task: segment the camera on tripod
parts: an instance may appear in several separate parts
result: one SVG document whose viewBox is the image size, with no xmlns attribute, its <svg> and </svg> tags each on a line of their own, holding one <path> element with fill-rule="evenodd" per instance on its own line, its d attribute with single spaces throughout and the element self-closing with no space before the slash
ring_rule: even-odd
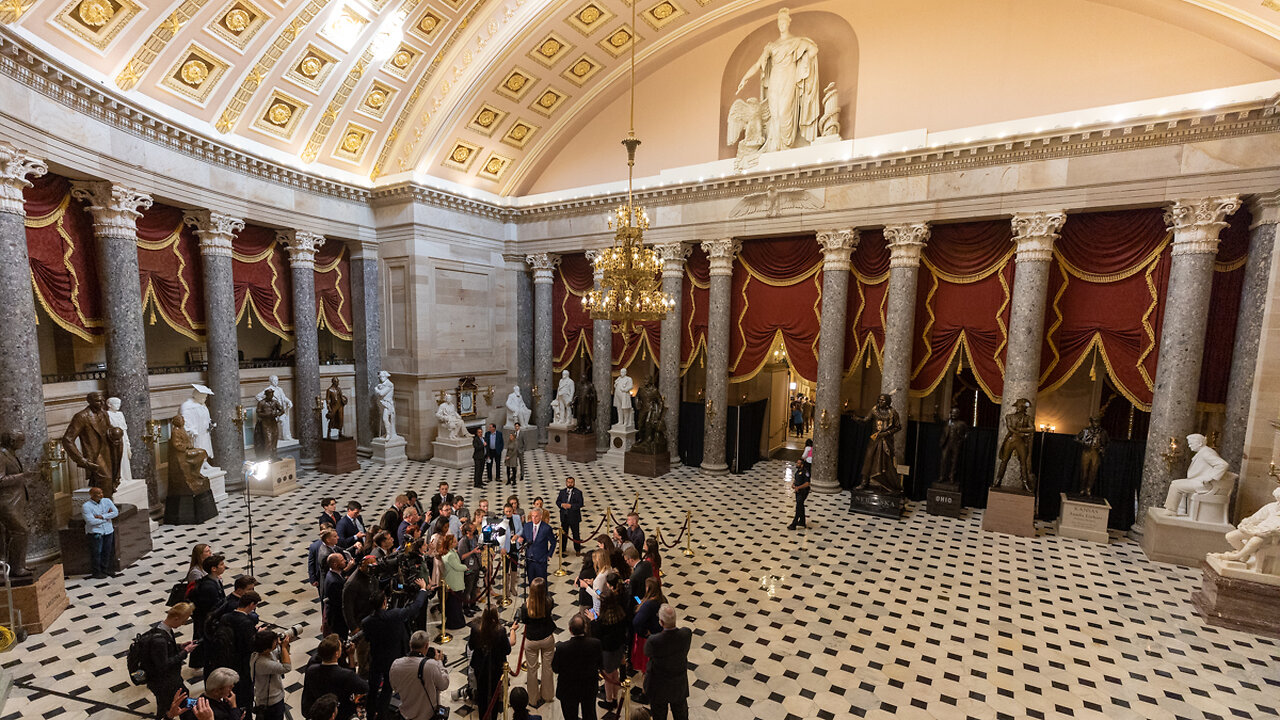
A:
<svg viewBox="0 0 1280 720">
<path fill-rule="evenodd" d="M 482 526 L 481 533 L 481 540 L 482 544 L 497 547 L 500 543 L 500 539 L 507 533 L 506 528 L 496 524 Z"/>
</svg>

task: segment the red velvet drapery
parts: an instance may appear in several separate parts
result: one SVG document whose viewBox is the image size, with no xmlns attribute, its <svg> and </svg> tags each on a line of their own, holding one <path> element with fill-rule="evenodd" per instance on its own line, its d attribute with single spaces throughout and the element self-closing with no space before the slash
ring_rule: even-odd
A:
<svg viewBox="0 0 1280 720">
<path fill-rule="evenodd" d="M 346 244 L 335 240 L 328 240 L 317 252 L 315 260 L 314 280 L 318 327 L 327 329 L 335 336 L 343 340 L 352 340 L 352 312 L 350 282 L 350 256 Z"/>
<path fill-rule="evenodd" d="M 144 310 L 151 324 L 155 324 L 157 316 L 173 329 L 193 340 L 201 341 L 205 326 L 205 311 L 203 277 L 198 240 L 191 227 L 183 223 L 183 209 L 156 203 L 137 220 L 137 241 L 141 296 Z"/>
<path fill-rule="evenodd" d="M 24 190 L 26 238 L 35 298 L 58 326 L 85 340 L 91 341 L 102 332 L 101 301 L 96 264 L 97 244 L 90 215 L 84 208 L 84 202 L 70 198 L 70 181 L 60 176 L 51 174 L 32 179 L 32 186 Z"/>
<path fill-rule="evenodd" d="M 1200 404 L 1225 405 L 1236 338 L 1237 323 L 1244 277 L 1250 242 L 1249 232 L 1252 216 L 1248 208 L 1242 208 L 1228 219 L 1230 225 L 1221 232 L 1211 293 L 1209 314 L 1198 396 Z"/>
<path fill-rule="evenodd" d="M 1012 284 L 1014 277 L 1012 233 L 1007 219 L 934 226 L 925 249 L 917 291 L 911 391 L 913 395 L 927 395 L 935 389 L 957 353 L 962 352 L 980 386 L 990 399 L 997 402 L 1003 390 L 1003 377 Z"/>
<path fill-rule="evenodd" d="M 683 296 L 681 306 L 682 319 L 681 323 L 682 331 L 680 361 L 682 374 L 686 372 L 700 351 L 705 347 L 708 318 L 709 296 L 709 259 L 700 245 L 695 244 L 686 263 L 682 288 Z"/>
<path fill-rule="evenodd" d="M 583 349 L 591 358 L 593 347 L 593 321 L 582 305 L 582 298 L 592 289 L 594 282 L 593 268 L 583 252 L 561 256 L 561 261 L 554 274 L 552 288 L 552 303 L 554 318 L 554 329 L 552 335 L 553 369 L 558 373 L 566 368 Z"/>
<path fill-rule="evenodd" d="M 873 356 L 879 364 L 882 360 L 884 341 L 884 327 L 888 287 L 890 254 L 882 230 L 869 230 L 861 233 L 859 244 L 852 255 L 852 268 L 846 306 L 846 333 L 844 353 L 845 375 L 851 374 L 859 363 L 869 366 Z"/>
<path fill-rule="evenodd" d="M 730 332 L 729 369 L 732 382 L 752 378 L 764 366 L 777 336 L 782 338 L 792 369 L 801 377 L 811 382 L 817 379 L 817 342 L 820 319 L 821 286 L 819 274 L 822 262 L 821 248 L 812 235 L 744 243 L 732 279 L 730 315 L 733 325 Z"/>
<path fill-rule="evenodd" d="M 255 322 L 281 338 L 291 340 L 293 323 L 291 274 L 285 250 L 276 240 L 277 230 L 254 225 L 247 225 L 233 240 L 233 270 L 237 323 L 249 312 L 248 322 L 251 326 Z"/>
</svg>

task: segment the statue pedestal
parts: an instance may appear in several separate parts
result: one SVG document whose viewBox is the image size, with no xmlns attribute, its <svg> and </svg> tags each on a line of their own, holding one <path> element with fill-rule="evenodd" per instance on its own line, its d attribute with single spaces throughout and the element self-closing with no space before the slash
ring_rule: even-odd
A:
<svg viewBox="0 0 1280 720">
<path fill-rule="evenodd" d="M 124 569 L 132 565 L 152 550 L 150 520 L 147 512 L 132 505 L 116 503 L 121 514 L 113 520 L 115 538 L 115 549 L 114 566 L 118 569 Z M 77 510 L 71 519 L 68 527 L 59 531 L 62 564 L 64 573 L 71 575 L 84 575 L 90 573 L 89 545 L 82 516 Z"/>
<path fill-rule="evenodd" d="M 894 519 L 900 519 L 904 505 L 904 498 L 902 494 L 892 494 L 867 490 L 853 489 L 851 495 L 850 512 Z"/>
<path fill-rule="evenodd" d="M 548 424 L 548 442 L 545 448 L 545 452 L 564 455 L 568 455 L 568 449 L 569 425 L 552 424 Z"/>
<path fill-rule="evenodd" d="M 986 510 L 983 515 L 982 530 L 992 532 L 996 532 L 1025 537 L 1036 537 L 1036 530 L 1034 521 L 1036 500 L 1034 495 L 1025 491 L 1000 488 L 993 488 L 989 491 Z"/>
<path fill-rule="evenodd" d="M 638 452 L 633 450 L 624 454 L 624 472 L 645 477 L 658 477 L 670 471 L 670 458 L 669 451 L 655 454 Z"/>
<path fill-rule="evenodd" d="M 1193 521 L 1187 516 L 1170 516 L 1160 507 L 1148 507 L 1140 546 L 1150 560 L 1164 562 L 1190 567 L 1198 567 L 1208 553 L 1230 551 L 1231 547 L 1224 536 L 1236 528 L 1232 525 Z"/>
<path fill-rule="evenodd" d="M 567 459 L 573 462 L 582 463 L 588 463 L 595 462 L 597 458 L 596 445 L 596 438 L 594 433 L 567 433 Z"/>
<path fill-rule="evenodd" d="M 319 450 L 320 458 L 317 471 L 328 474 L 342 474 L 359 469 L 356 442 L 355 438 L 342 438 L 340 439 L 320 439 L 319 444 Z"/>
<path fill-rule="evenodd" d="M 278 459 L 290 458 L 294 459 L 295 463 L 300 463 L 300 442 L 296 439 L 292 439 L 286 440 L 282 438 L 277 444 L 276 455 Z M 258 460 L 254 447 L 250 445 L 245 448 L 245 459 L 252 458 Z"/>
<path fill-rule="evenodd" d="M 1061 504 L 1060 516 L 1057 522 L 1057 533 L 1062 536 L 1091 541 L 1105 544 L 1109 543 L 1108 522 L 1111 509 L 1110 503 L 1103 499 L 1086 499 L 1069 496 L 1060 492 Z"/>
<path fill-rule="evenodd" d="M 220 468 L 211 468 L 212 472 L 205 471 L 205 475 L 209 481 L 210 490 L 215 503 L 227 499 L 228 495 L 226 489 L 226 471 Z"/>
<path fill-rule="evenodd" d="M 384 465 L 389 465 L 404 462 L 407 458 L 405 449 L 407 442 L 403 437 L 398 435 L 389 438 L 385 437 L 374 438 L 371 442 L 374 462 Z"/>
<path fill-rule="evenodd" d="M 51 626 L 61 613 L 70 606 L 65 590 L 65 578 L 62 564 L 55 564 L 45 567 L 32 567 L 34 582 L 12 588 L 13 606 L 21 615 L 23 626 L 29 633 L 41 633 Z M 12 627 L 7 603 L 0 603 L 0 624 Z"/>
<path fill-rule="evenodd" d="M 433 441 L 434 452 L 430 461 L 434 464 L 453 469 L 465 469 L 473 466 L 472 453 L 472 441 L 468 438 L 446 438 Z"/>
<path fill-rule="evenodd" d="M 625 464 L 625 454 L 630 451 L 635 439 L 636 430 L 632 428 L 623 429 L 620 425 L 615 425 L 609 429 L 610 440 L 608 450 L 600 461 L 606 464 L 619 469 L 623 468 Z"/>
<path fill-rule="evenodd" d="M 169 495 L 166 502 L 163 524 L 178 525 L 192 525 L 201 523 L 218 515 L 217 506 L 212 491 L 206 491 L 197 495 Z"/>
<path fill-rule="evenodd" d="M 1280 638 L 1280 575 L 1268 575 L 1247 570 L 1243 563 L 1225 561 L 1209 556 L 1202 562 L 1203 576 L 1201 589 L 1192 594 L 1191 601 L 1196 610 L 1211 625 Z"/>
<path fill-rule="evenodd" d="M 958 484 L 934 484 L 927 490 L 927 510 L 929 514 L 952 517 L 961 517 L 963 513 L 961 494 Z"/>
<path fill-rule="evenodd" d="M 265 477 L 260 480 L 250 475 L 249 480 L 249 491 L 251 496 L 262 496 L 275 497 L 298 489 L 297 480 L 296 463 L 293 458 L 283 458 L 270 463 Z"/>
</svg>

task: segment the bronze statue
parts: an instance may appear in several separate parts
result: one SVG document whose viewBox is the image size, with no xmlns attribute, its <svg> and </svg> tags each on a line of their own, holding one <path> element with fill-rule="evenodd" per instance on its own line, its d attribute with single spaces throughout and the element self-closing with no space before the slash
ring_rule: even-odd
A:
<svg viewBox="0 0 1280 720">
<path fill-rule="evenodd" d="M 955 474 L 961 452 L 970 429 L 969 424 L 962 419 L 959 408 L 952 408 L 941 439 L 941 460 L 939 474 L 939 484 L 956 485 Z"/>
<path fill-rule="evenodd" d="M 342 428 L 344 423 L 345 407 L 347 400 L 339 384 L 339 378 L 332 378 L 331 384 L 326 393 L 326 402 L 328 426 L 324 438 L 329 439 L 330 433 L 336 430 L 339 439 L 343 439 Z"/>
<path fill-rule="evenodd" d="M 889 394 L 880 394 L 876 404 L 862 420 L 874 422 L 874 429 L 869 441 L 861 473 L 861 481 L 856 489 L 861 490 L 881 491 L 892 494 L 900 494 L 902 489 L 901 480 L 896 467 L 894 435 L 903 428 L 898 415 L 891 405 L 891 400 Z"/>
<path fill-rule="evenodd" d="M 255 412 L 254 440 L 255 458 L 260 461 L 265 460 L 274 461 L 278 459 L 277 450 L 280 435 L 279 420 L 285 413 L 284 405 L 275 398 L 273 389 L 269 387 L 263 391 L 263 399 L 257 404 Z"/>
<path fill-rule="evenodd" d="M 183 495 L 199 495 L 210 490 L 208 478 L 202 475 L 201 470 L 208 456 L 205 450 L 195 447 L 185 428 L 185 419 L 180 412 L 171 421 L 171 430 L 168 454 L 168 491 L 170 496 Z"/>
<path fill-rule="evenodd" d="M 665 403 L 657 386 L 657 372 L 650 374 L 645 384 L 637 394 L 639 409 L 637 428 L 637 439 L 633 447 L 636 451 L 649 454 L 662 454 L 668 451 L 664 417 L 666 412 Z"/>
<path fill-rule="evenodd" d="M 25 433 L 15 430 L 0 434 L 0 526 L 4 534 L 4 542 L 1 546 L 7 553 L 7 560 L 10 567 L 10 578 L 29 578 L 33 574 L 25 565 L 29 534 L 27 522 L 29 493 L 28 484 L 37 476 L 36 472 L 25 472 L 17 453 L 25 442 Z"/>
<path fill-rule="evenodd" d="M 576 405 L 576 425 L 573 432 L 583 434 L 593 434 L 597 405 L 597 396 L 594 384 L 584 377 L 578 384 L 579 390 Z"/>
<path fill-rule="evenodd" d="M 62 438 L 62 444 L 69 459 L 85 471 L 89 486 L 102 488 L 105 497 L 111 498 L 119 475 L 115 462 L 119 454 L 111 435 L 112 426 L 110 422 L 103 393 L 95 391 L 86 396 L 87 406 L 73 416 Z"/>
<path fill-rule="evenodd" d="M 1034 425 L 1028 413 L 1031 402 L 1025 398 L 1020 398 L 1014 403 L 1015 411 L 1005 416 L 1006 435 L 999 452 L 1000 466 L 991 487 L 997 487 L 1002 484 L 1011 456 L 1016 456 L 1019 464 L 1020 478 L 1023 489 L 1028 492 L 1033 492 L 1030 480 L 1029 466 L 1031 445 L 1034 433 Z"/>
<path fill-rule="evenodd" d="M 1095 485 L 1099 472 L 1102 459 L 1109 444 L 1109 435 L 1100 425 L 1101 418 L 1097 416 L 1092 416 L 1089 421 L 1089 425 L 1080 431 L 1075 437 L 1075 442 L 1081 447 L 1080 464 L 1080 475 L 1079 494 L 1087 496 L 1095 496 Z"/>
</svg>

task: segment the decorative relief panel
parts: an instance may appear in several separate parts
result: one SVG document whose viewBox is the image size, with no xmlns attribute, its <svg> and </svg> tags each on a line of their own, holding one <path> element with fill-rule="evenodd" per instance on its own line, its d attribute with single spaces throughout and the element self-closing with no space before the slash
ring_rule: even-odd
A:
<svg viewBox="0 0 1280 720">
<path fill-rule="evenodd" d="M 353 123 L 348 123 L 333 152 L 335 158 L 357 163 L 362 159 L 374 133 L 372 129 Z"/>
<path fill-rule="evenodd" d="M 424 39 L 429 45 L 435 40 L 447 23 L 443 12 L 429 6 L 412 26 L 411 30 Z"/>
<path fill-rule="evenodd" d="M 185 0 L 155 27 L 149 37 L 145 40 L 122 70 L 118 74 L 115 81 L 118 87 L 123 90 L 130 90 L 135 87 L 159 55 L 176 36 L 190 19 L 204 6 L 207 0 Z"/>
<path fill-rule="evenodd" d="M 628 24 L 624 24 L 598 43 L 599 46 L 615 58 L 619 56 L 630 49 L 632 43 L 635 39 L 635 34 L 633 28 Z"/>
<path fill-rule="evenodd" d="M 230 64 L 194 42 L 180 55 L 178 60 L 170 69 L 161 82 L 162 87 L 202 105 L 225 74 Z"/>
<path fill-rule="evenodd" d="M 530 108 L 539 113 L 549 117 L 563 103 L 567 96 L 563 93 L 551 87 L 548 87 L 539 93 L 534 101 L 530 104 Z"/>
<path fill-rule="evenodd" d="M 614 16 L 603 3 L 596 0 L 592 0 L 582 6 L 567 18 L 567 22 L 585 36 L 587 36 L 605 26 Z"/>
<path fill-rule="evenodd" d="M 286 78 L 308 89 L 318 92 L 331 72 L 338 64 L 336 59 L 310 43 L 285 74 Z"/>
<path fill-rule="evenodd" d="M 529 52 L 529 56 L 545 66 L 550 67 L 573 48 L 560 34 L 551 32 Z"/>
<path fill-rule="evenodd" d="M 568 66 L 561 74 L 561 76 L 577 85 L 581 86 L 601 69 L 601 65 L 584 53 L 583 55 Z"/>
<path fill-rule="evenodd" d="M 140 11 L 140 7 L 131 0 L 71 0 L 56 17 L 57 23 L 98 50 L 105 50 L 123 29 Z"/>
<path fill-rule="evenodd" d="M 278 90 L 274 90 L 269 100 L 262 106 L 262 110 L 253 124 L 254 129 L 285 139 L 290 139 L 309 105 Z"/>
<path fill-rule="evenodd" d="M 407 44 L 402 43 L 383 66 L 383 70 L 402 79 L 407 79 L 417 63 L 421 54 L 418 50 Z"/>
<path fill-rule="evenodd" d="M 523 119 L 516 120 L 501 139 L 503 143 L 518 149 L 523 149 L 539 127 Z"/>
<path fill-rule="evenodd" d="M 659 30 L 680 17 L 688 14 L 672 0 L 661 0 L 642 12 L 641 17 L 655 30 Z"/>
<path fill-rule="evenodd" d="M 500 179 L 512 162 L 512 159 L 495 153 L 491 153 L 488 158 L 480 168 L 478 172 L 479 177 L 496 182 Z"/>
<path fill-rule="evenodd" d="M 528 71 L 515 67 L 506 77 L 496 89 L 498 93 L 514 100 L 521 100 L 529 90 L 536 79 L 534 75 Z"/>
<path fill-rule="evenodd" d="M 393 88 L 381 82 L 375 80 L 362 98 L 358 111 L 366 115 L 379 120 L 384 118 L 394 96 L 396 92 Z"/>
<path fill-rule="evenodd" d="M 497 127 L 508 114 L 486 103 L 482 104 L 480 108 L 473 116 L 467 127 L 472 130 L 488 137 L 492 136 Z"/>
<path fill-rule="evenodd" d="M 345 5 L 320 29 L 320 35 L 345 51 L 350 51 L 357 39 L 369 23 L 369 19 L 360 14 L 353 5 Z"/>
<path fill-rule="evenodd" d="M 261 28 L 265 25 L 269 18 L 261 9 L 246 0 L 235 0 L 220 10 L 214 21 L 209 24 L 208 29 L 213 34 L 237 49 L 243 50 Z"/>
<path fill-rule="evenodd" d="M 478 146 L 458 139 L 452 148 L 441 163 L 444 167 L 466 172 L 481 150 Z"/>
</svg>

